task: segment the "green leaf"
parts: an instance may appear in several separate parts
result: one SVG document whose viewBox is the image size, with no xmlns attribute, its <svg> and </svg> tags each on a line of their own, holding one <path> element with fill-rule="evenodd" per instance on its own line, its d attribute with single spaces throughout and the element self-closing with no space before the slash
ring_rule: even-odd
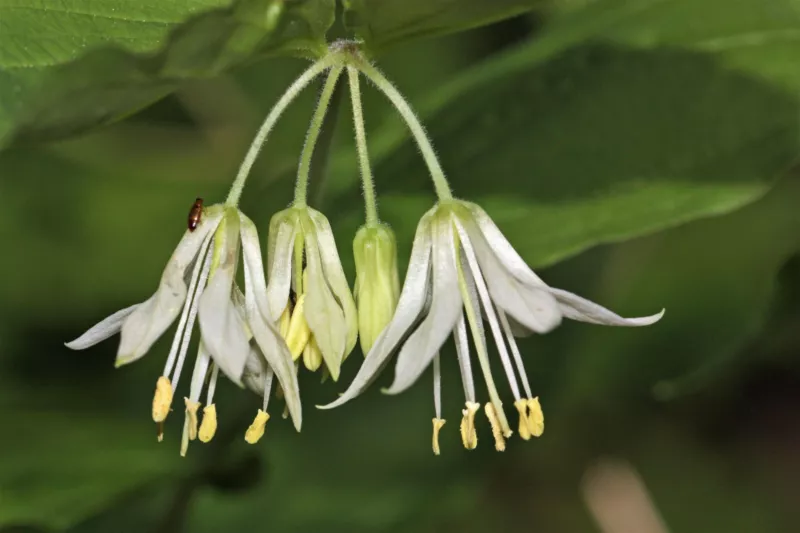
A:
<svg viewBox="0 0 800 533">
<path fill-rule="evenodd" d="M 343 0 L 344 9 L 343 14 L 346 27 L 354 32 L 358 38 L 364 40 L 367 47 L 371 52 L 415 38 L 439 35 L 464 30 L 491 23 L 526 12 L 543 3 L 541 0 Z"/>
<path fill-rule="evenodd" d="M 599 243 L 621 240 L 707 216 L 728 212 L 762 196 L 797 157 L 799 132 L 800 56 L 800 13 L 798 0 L 774 1 L 767 16 L 761 2 L 694 2 L 679 0 L 624 2 L 610 0 L 593 2 L 585 9 L 557 16 L 540 37 L 509 53 L 485 62 L 441 89 L 419 108 L 456 194 L 483 205 L 503 229 L 523 227 L 530 231 L 518 247 L 532 265 L 550 264 Z M 397 237 L 409 239 L 415 222 L 407 212 L 420 213 L 431 204 L 427 174 L 415 147 L 394 128 L 376 136 L 376 174 L 384 219 L 400 226 Z"/>
<path fill-rule="evenodd" d="M 67 136 L 94 126 L 116 120 L 164 96 L 185 80 L 215 75 L 226 69 L 264 55 L 289 54 L 319 55 L 325 51 L 325 33 L 334 20 L 334 0 L 301 0 L 290 2 L 275 0 L 203 0 L 187 3 L 174 0 L 146 3 L 135 0 L 117 0 L 99 3 L 88 0 L 53 1 L 0 0 L 0 148 L 14 138 L 35 139 Z"/>
</svg>

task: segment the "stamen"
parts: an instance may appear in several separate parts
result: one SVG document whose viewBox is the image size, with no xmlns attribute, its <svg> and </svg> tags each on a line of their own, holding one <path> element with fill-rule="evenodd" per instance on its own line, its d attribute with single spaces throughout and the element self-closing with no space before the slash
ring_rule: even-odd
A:
<svg viewBox="0 0 800 533">
<path fill-rule="evenodd" d="M 529 398 L 533 397 L 519 349 L 512 332 L 506 315 L 504 311 L 498 307 L 497 309 L 498 315 L 509 345 L 511 349 L 517 369 L 528 399 Z"/>
<path fill-rule="evenodd" d="M 245 441 L 250 444 L 255 444 L 261 439 L 265 431 L 265 426 L 269 418 L 269 414 L 262 410 L 259 410 L 253 422 L 246 431 L 245 437 Z"/>
<path fill-rule="evenodd" d="M 209 404 L 203 410 L 203 415 L 202 422 L 199 429 L 198 435 L 200 442 L 207 443 L 214 437 L 217 427 L 217 416 L 215 404 Z"/>
<path fill-rule="evenodd" d="M 484 334 L 481 322 L 482 318 L 479 306 L 476 301 L 475 288 L 471 278 L 467 278 L 469 271 L 465 272 L 460 259 L 456 262 L 459 279 L 459 286 L 468 323 L 470 327 L 478 358 L 491 401 L 497 406 L 502 405 L 492 376 Z M 502 409 L 496 409 L 496 413 L 504 432 L 510 435 L 511 431 Z"/>
<path fill-rule="evenodd" d="M 503 431 L 494 406 L 490 401 L 485 404 L 485 413 L 490 422 L 492 431 L 495 441 L 495 446 L 496 450 L 501 452 L 505 450 L 505 440 Z M 509 437 L 508 433 L 505 437 Z"/>
<path fill-rule="evenodd" d="M 306 368 L 311 371 L 316 371 L 321 365 L 323 360 L 321 352 L 313 336 L 310 336 L 310 340 L 306 345 L 303 351 L 303 361 Z"/>
<path fill-rule="evenodd" d="M 286 337 L 285 338 L 293 360 L 297 360 L 303 352 L 311 336 L 311 332 L 303 313 L 305 298 L 305 294 L 301 294 L 292 312 Z"/>
<path fill-rule="evenodd" d="M 171 379 L 173 390 L 177 389 L 178 380 L 184 364 L 189 345 L 194 324 L 197 314 L 200 297 L 208 279 L 213 255 L 212 250 L 208 250 L 206 254 L 203 266 L 192 302 L 187 325 L 183 333 L 177 362 Z"/>
<path fill-rule="evenodd" d="M 475 415 L 480 407 L 479 403 L 471 402 L 465 402 L 466 409 L 462 410 L 462 415 L 463 415 L 460 427 L 462 442 L 465 448 L 471 450 L 476 448 L 478 440 L 474 422 Z"/>
<path fill-rule="evenodd" d="M 185 417 L 184 426 L 182 434 L 180 453 L 181 457 L 185 457 L 188 450 L 189 440 L 189 425 L 190 423 L 188 417 Z"/>
<path fill-rule="evenodd" d="M 529 440 L 531 436 L 529 426 L 527 400 L 521 399 L 514 402 L 515 406 L 519 412 L 519 421 L 518 432 L 520 437 L 524 440 Z"/>
<path fill-rule="evenodd" d="M 188 432 L 189 440 L 194 440 L 197 438 L 198 428 L 198 419 L 197 412 L 200 406 L 200 402 L 193 401 L 189 398 L 185 398 L 186 416 L 189 423 L 188 428 Z"/>
<path fill-rule="evenodd" d="M 219 373 L 219 368 L 217 364 L 212 361 L 211 364 L 212 371 L 208 386 L 206 402 L 207 405 L 212 405 Z"/>
<path fill-rule="evenodd" d="M 528 425 L 531 436 L 539 437 L 543 434 L 544 428 L 544 416 L 538 397 L 527 400 L 528 410 L 529 408 Z"/>
<path fill-rule="evenodd" d="M 436 419 L 441 419 L 441 379 L 440 356 L 438 351 L 434 357 L 433 367 L 434 381 L 434 402 Z"/>
<path fill-rule="evenodd" d="M 439 436 L 440 431 L 443 426 L 446 422 L 444 419 L 438 418 L 432 419 L 433 425 L 432 447 L 434 455 L 440 455 Z"/>
<path fill-rule="evenodd" d="M 462 312 L 456 325 L 455 335 L 455 341 L 457 354 L 465 396 L 467 402 L 475 402 L 475 394 L 473 377 L 472 373 L 468 341 L 464 317 Z"/>
<path fill-rule="evenodd" d="M 205 262 L 205 258 L 208 248 L 213 237 L 213 233 L 210 233 L 202 243 L 193 268 L 188 289 L 187 294 L 176 331 L 164 369 L 163 374 L 166 377 L 171 371 L 177 355 L 180 344 L 180 340 L 185 329 L 196 290 L 198 286 L 199 278 Z"/>
<path fill-rule="evenodd" d="M 157 423 L 163 423 L 169 413 L 171 404 L 173 397 L 173 390 L 169 380 L 164 376 L 160 376 L 157 381 L 155 392 L 152 405 L 152 418 Z"/>
<path fill-rule="evenodd" d="M 467 260 L 469 268 L 494 338 L 501 360 L 504 369 L 515 399 L 520 400 L 520 395 L 515 376 L 495 312 L 492 302 L 476 257 L 473 249 L 465 230 L 461 227 L 460 223 L 454 222 L 458 232 L 462 249 Z"/>
</svg>

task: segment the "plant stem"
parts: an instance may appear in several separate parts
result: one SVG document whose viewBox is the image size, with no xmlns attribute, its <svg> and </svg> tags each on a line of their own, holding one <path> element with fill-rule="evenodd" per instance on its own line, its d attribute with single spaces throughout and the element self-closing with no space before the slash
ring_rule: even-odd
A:
<svg viewBox="0 0 800 533">
<path fill-rule="evenodd" d="M 361 174 L 365 206 L 366 222 L 368 226 L 375 225 L 379 222 L 373 176 L 370 166 L 361 98 L 359 82 L 359 71 L 355 67 L 347 66 L 353 114 L 356 142 Z"/>
<path fill-rule="evenodd" d="M 333 64 L 336 59 L 329 54 L 313 64 L 300 75 L 289 87 L 269 112 L 252 143 L 241 165 L 237 175 L 232 185 L 226 200 L 227 205 L 237 206 L 244 186 L 250 171 L 269 134 L 277 121 L 288 106 L 311 81 Z"/>
<path fill-rule="evenodd" d="M 390 100 L 407 124 L 420 150 L 431 175 L 437 195 L 441 201 L 452 200 L 452 192 L 434 150 L 426 133 L 418 118 L 405 99 L 389 80 L 376 68 L 360 57 L 351 57 L 351 63 L 355 66 L 368 78 L 372 81 L 381 92 Z"/>
<path fill-rule="evenodd" d="M 342 70 L 343 66 L 337 65 L 332 67 L 323 87 L 320 97 L 309 127 L 299 163 L 294 202 L 294 207 L 302 207 L 306 206 L 310 166 L 314 151 L 331 98 Z"/>
</svg>

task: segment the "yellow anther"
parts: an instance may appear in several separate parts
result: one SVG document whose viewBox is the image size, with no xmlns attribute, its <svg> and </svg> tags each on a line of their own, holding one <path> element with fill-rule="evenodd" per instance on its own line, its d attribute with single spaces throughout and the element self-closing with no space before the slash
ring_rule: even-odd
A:
<svg viewBox="0 0 800 533">
<path fill-rule="evenodd" d="M 157 423 L 163 422 L 169 413 L 171 404 L 173 397 L 173 390 L 169 379 L 165 376 L 161 376 L 157 381 L 152 407 L 152 414 L 153 420 Z"/>
<path fill-rule="evenodd" d="M 485 413 L 490 422 L 492 431 L 495 441 L 495 447 L 497 451 L 505 451 L 505 437 L 510 436 L 504 434 L 501 424 L 494 406 L 490 401 L 485 404 Z"/>
<path fill-rule="evenodd" d="M 197 438 L 198 428 L 198 419 L 197 412 L 201 403 L 193 401 L 188 398 L 185 398 L 186 414 L 186 418 L 188 422 L 188 434 L 189 440 L 194 440 Z"/>
<path fill-rule="evenodd" d="M 286 338 L 288 334 L 290 322 L 291 314 L 290 307 L 288 304 L 279 318 L 278 326 L 279 332 L 282 338 Z"/>
<path fill-rule="evenodd" d="M 531 434 L 536 437 L 540 437 L 544 431 L 544 416 L 538 397 L 526 400 L 529 411 L 528 420 L 528 428 Z"/>
<path fill-rule="evenodd" d="M 261 439 L 265 431 L 265 426 L 269 418 L 269 414 L 260 409 L 259 410 L 253 422 L 246 431 L 245 438 L 246 442 L 250 444 L 255 444 Z"/>
<path fill-rule="evenodd" d="M 460 430 L 463 444 L 466 449 L 475 449 L 478 441 L 474 423 L 475 415 L 480 406 L 478 403 L 472 402 L 466 402 L 466 409 L 462 410 L 463 417 L 461 423 Z"/>
<path fill-rule="evenodd" d="M 311 371 L 316 371 L 321 365 L 323 360 L 321 352 L 313 336 L 312 336 L 303 351 L 303 361 L 306 368 Z"/>
<path fill-rule="evenodd" d="M 524 440 L 528 440 L 532 437 L 529 429 L 528 410 L 527 401 L 524 399 L 516 400 L 514 404 L 519 412 L 519 421 L 518 432 L 520 437 Z"/>
<path fill-rule="evenodd" d="M 285 340 L 292 356 L 293 360 L 297 360 L 303 352 L 310 338 L 311 334 L 309 327 L 304 317 L 303 309 L 304 311 L 305 294 L 300 295 L 292 312 Z"/>
<path fill-rule="evenodd" d="M 432 443 L 433 453 L 436 455 L 440 455 L 439 438 L 439 434 L 442 427 L 446 421 L 443 419 L 437 418 L 432 419 L 433 425 L 433 432 Z"/>
<path fill-rule="evenodd" d="M 210 441 L 214 437 L 217 427 L 217 415 L 215 405 L 212 404 L 207 406 L 203 410 L 203 416 L 198 435 L 200 441 L 206 443 Z"/>
</svg>

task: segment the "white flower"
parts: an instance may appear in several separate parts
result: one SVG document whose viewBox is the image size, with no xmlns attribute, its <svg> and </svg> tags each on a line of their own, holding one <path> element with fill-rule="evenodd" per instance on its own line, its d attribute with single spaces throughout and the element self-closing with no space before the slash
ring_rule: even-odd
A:
<svg viewBox="0 0 800 533">
<path fill-rule="evenodd" d="M 309 207 L 293 207 L 275 214 L 270 223 L 268 252 L 269 260 L 269 282 L 267 296 L 271 319 L 276 322 L 282 321 L 287 343 L 293 358 L 298 359 L 301 354 L 307 367 L 313 371 L 324 361 L 327 369 L 334 380 L 338 379 L 341 363 L 352 350 L 357 340 L 358 328 L 356 307 L 340 261 L 330 224 L 324 215 Z"/>
<path fill-rule="evenodd" d="M 438 455 L 438 433 L 444 422 L 441 416 L 438 352 L 452 332 L 455 340 L 466 400 L 461 427 L 463 445 L 470 450 L 477 445 L 474 417 L 479 408 L 473 381 L 467 331 L 469 327 L 490 400 L 484 408 L 491 423 L 497 449 L 502 450 L 511 432 L 491 373 L 483 322 L 487 321 L 520 414 L 519 433 L 525 439 L 542 434 L 544 421 L 538 398 L 533 396 L 513 333 L 547 332 L 558 326 L 563 317 L 596 324 L 622 326 L 644 326 L 658 321 L 664 312 L 641 318 L 624 318 L 601 306 L 564 290 L 549 287 L 528 267 L 484 211 L 475 204 L 453 200 L 440 203 L 424 215 L 418 226 L 412 249 L 409 267 L 396 311 L 391 321 L 376 341 L 351 385 L 337 400 L 322 408 L 331 408 L 341 405 L 362 393 L 376 377 L 392 353 L 399 349 L 393 383 L 386 392 L 392 394 L 400 393 L 412 385 L 433 361 L 435 409 L 433 448 Z M 522 382 L 524 397 L 518 386 L 517 375 Z"/>
<path fill-rule="evenodd" d="M 150 299 L 117 312 L 99 323 L 66 346 L 76 350 L 88 348 L 119 332 L 121 336 L 116 366 L 139 360 L 180 314 L 177 328 L 162 376 L 158 379 L 153 404 L 153 418 L 160 426 L 167 417 L 186 357 L 195 321 L 199 322 L 201 339 L 191 381 L 189 397 L 185 398 L 186 416 L 182 453 L 185 453 L 188 442 L 198 436 L 206 442 L 212 438 L 216 428 L 216 412 L 213 400 L 219 370 L 241 387 L 248 358 L 258 357 L 270 371 L 270 378 L 264 386 L 266 408 L 272 372 L 278 377 L 296 428 L 301 429 L 302 417 L 296 374 L 286 345 L 268 316 L 265 280 L 257 231 L 251 220 L 234 207 L 217 205 L 204 209 L 196 228 L 185 233 L 164 271 L 157 291 Z M 244 295 L 235 285 L 234 279 L 242 246 L 245 287 Z M 203 422 L 199 428 L 197 415 L 202 390 L 210 373 Z"/>
</svg>

